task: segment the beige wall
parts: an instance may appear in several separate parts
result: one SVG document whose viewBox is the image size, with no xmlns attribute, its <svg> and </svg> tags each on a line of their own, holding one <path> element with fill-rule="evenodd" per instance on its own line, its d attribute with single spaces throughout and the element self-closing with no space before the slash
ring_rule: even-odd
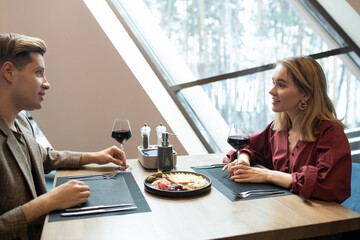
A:
<svg viewBox="0 0 360 240">
<path fill-rule="evenodd" d="M 45 55 L 46 65 L 46 74 L 52 88 L 47 92 L 42 109 L 31 113 L 55 149 L 61 150 L 90 151 L 97 151 L 116 143 L 110 136 L 113 119 L 117 117 L 129 118 L 134 136 L 124 145 L 128 158 L 137 158 L 136 146 L 141 145 L 140 128 L 146 121 L 152 129 L 150 143 L 154 144 L 156 140 L 155 128 L 161 121 L 168 127 L 164 119 L 146 94 L 125 63 L 101 29 L 82 0 L 0 0 L 0 32 L 14 32 L 39 37 L 45 40 L 48 46 L 48 51 Z M 179 141 L 174 138 L 172 142 L 176 151 L 181 155 L 187 153 Z"/>
</svg>

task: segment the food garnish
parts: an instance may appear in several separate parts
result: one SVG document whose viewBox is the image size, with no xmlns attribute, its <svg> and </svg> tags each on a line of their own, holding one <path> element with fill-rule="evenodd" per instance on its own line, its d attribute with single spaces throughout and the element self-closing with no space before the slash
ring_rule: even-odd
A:
<svg viewBox="0 0 360 240">
<path fill-rule="evenodd" d="M 166 178 L 166 175 L 161 172 L 157 172 L 156 174 L 150 176 L 145 180 L 149 183 L 151 183 L 155 181 L 156 180 L 158 180 L 162 178 Z"/>
<path fill-rule="evenodd" d="M 198 189 L 206 186 L 207 182 L 202 176 L 196 175 L 191 173 L 175 172 L 171 172 L 166 174 L 161 172 L 157 172 L 156 174 L 149 176 L 146 180 L 146 182 L 151 183 L 156 189 L 174 191 L 185 191 Z"/>
</svg>

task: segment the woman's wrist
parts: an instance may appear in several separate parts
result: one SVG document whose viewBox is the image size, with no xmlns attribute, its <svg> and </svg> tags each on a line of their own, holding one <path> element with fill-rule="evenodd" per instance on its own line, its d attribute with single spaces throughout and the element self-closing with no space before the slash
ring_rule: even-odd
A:
<svg viewBox="0 0 360 240">
<path fill-rule="evenodd" d="M 267 169 L 266 175 L 267 181 L 271 183 L 282 187 L 287 189 L 290 185 L 292 181 L 292 177 L 291 174 L 282 172 L 281 171 L 271 170 Z"/>
<path fill-rule="evenodd" d="M 249 154 L 245 152 L 241 152 L 239 155 L 239 159 L 238 160 L 243 162 L 249 165 L 250 167 L 250 156 Z"/>
</svg>

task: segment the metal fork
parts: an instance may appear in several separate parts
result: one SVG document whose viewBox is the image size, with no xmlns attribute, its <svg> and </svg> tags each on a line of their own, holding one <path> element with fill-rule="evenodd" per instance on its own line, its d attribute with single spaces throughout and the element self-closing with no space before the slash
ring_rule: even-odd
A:
<svg viewBox="0 0 360 240">
<path fill-rule="evenodd" d="M 127 169 L 125 166 L 122 166 L 115 168 L 112 173 L 108 173 L 94 174 L 81 175 L 71 176 L 67 176 L 68 179 L 74 179 L 79 180 L 84 179 L 86 180 L 91 178 L 102 179 L 106 179 L 115 177 L 119 172 L 126 172 L 126 168 Z M 112 175 L 115 174 L 114 176 Z"/>
<path fill-rule="evenodd" d="M 237 193 L 235 192 L 231 192 L 239 198 L 244 199 L 242 198 L 257 197 L 271 195 L 284 193 L 284 191 L 281 191 L 277 189 L 271 189 L 267 190 L 252 190 L 244 192 Z"/>
<path fill-rule="evenodd" d="M 92 180 L 107 179 L 111 179 L 115 177 L 119 172 L 122 172 L 122 170 L 114 170 L 113 172 L 109 174 L 109 173 L 102 174 L 96 175 L 86 175 L 74 177 L 68 177 L 68 178 L 81 181 Z"/>
</svg>

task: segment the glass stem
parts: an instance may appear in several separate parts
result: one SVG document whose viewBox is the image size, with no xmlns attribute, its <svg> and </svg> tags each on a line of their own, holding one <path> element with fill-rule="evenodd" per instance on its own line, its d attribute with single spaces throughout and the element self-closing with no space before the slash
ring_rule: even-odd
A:
<svg viewBox="0 0 360 240">
<path fill-rule="evenodd" d="M 237 154 L 236 163 L 238 166 L 239 162 L 239 158 L 240 152 L 241 151 L 237 150 Z"/>
<path fill-rule="evenodd" d="M 122 144 L 121 142 L 120 147 L 120 148 L 123 153 L 124 146 L 123 142 Z"/>
</svg>

